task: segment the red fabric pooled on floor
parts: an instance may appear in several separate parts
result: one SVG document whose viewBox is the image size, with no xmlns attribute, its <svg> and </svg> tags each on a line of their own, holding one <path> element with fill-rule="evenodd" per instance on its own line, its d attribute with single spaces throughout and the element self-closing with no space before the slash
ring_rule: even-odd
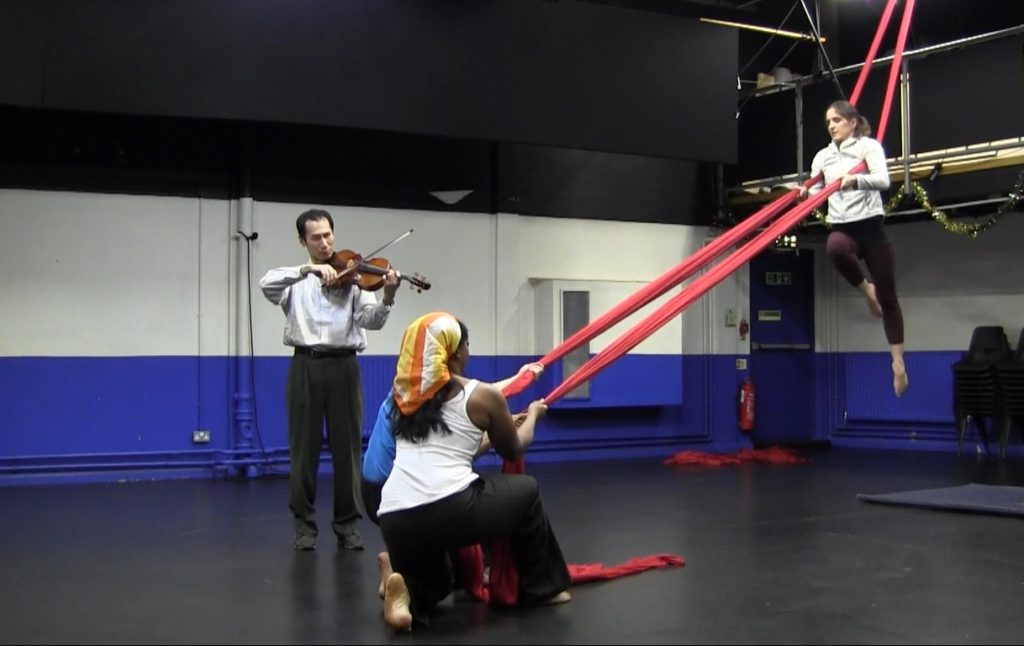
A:
<svg viewBox="0 0 1024 646">
<path fill-rule="evenodd" d="M 470 596 L 485 603 L 489 601 L 490 595 L 488 587 L 484 580 L 484 561 L 482 547 L 478 544 L 458 549 L 455 554 L 458 560 L 459 584 Z"/>
<path fill-rule="evenodd" d="M 810 461 L 805 458 L 801 457 L 795 450 L 778 446 L 765 449 L 746 449 L 730 454 L 712 454 L 699 451 L 684 451 L 678 452 L 663 462 L 668 465 L 692 465 L 714 467 L 752 462 L 763 462 L 775 464 L 802 464 Z"/>
<path fill-rule="evenodd" d="M 517 604 L 517 587 L 509 587 L 511 583 L 518 584 L 518 577 L 512 560 L 513 568 L 500 567 L 496 570 L 492 562 L 492 582 L 494 572 L 501 572 L 496 590 L 489 587 L 483 580 L 483 556 L 480 545 L 459 549 L 457 555 L 460 562 L 461 585 L 466 592 L 479 601 L 509 606 Z M 685 560 L 680 556 L 672 554 L 656 554 L 647 556 L 637 557 L 619 565 L 610 567 L 600 563 L 576 564 L 567 565 L 573 585 L 622 577 L 657 568 L 685 566 Z M 501 542 L 507 547 L 507 541 Z"/>
<path fill-rule="evenodd" d="M 608 567 L 601 563 L 581 564 L 570 564 L 568 567 L 573 584 L 577 584 L 589 582 L 616 578 L 652 569 L 672 566 L 681 567 L 685 565 L 685 560 L 679 556 L 671 554 L 658 554 L 641 557 L 637 557 L 617 566 Z"/>
<path fill-rule="evenodd" d="M 808 463 L 809 460 L 800 456 L 796 450 L 778 446 L 765 449 L 746 449 L 739 452 L 740 459 L 746 461 L 756 461 L 777 464 L 801 464 Z"/>
<path fill-rule="evenodd" d="M 462 587 L 476 599 L 498 605 L 515 606 L 518 601 L 518 573 L 509 540 L 501 539 L 493 542 L 492 547 L 489 585 L 483 584 L 483 553 L 478 545 L 459 550 L 458 555 L 461 561 Z M 671 554 L 657 554 L 633 558 L 620 565 L 608 567 L 601 563 L 581 564 L 568 564 L 568 568 L 573 584 L 616 578 L 656 568 L 685 565 L 684 558 Z M 503 473 L 524 473 L 525 465 L 523 459 L 505 463 L 502 468 Z"/>
</svg>

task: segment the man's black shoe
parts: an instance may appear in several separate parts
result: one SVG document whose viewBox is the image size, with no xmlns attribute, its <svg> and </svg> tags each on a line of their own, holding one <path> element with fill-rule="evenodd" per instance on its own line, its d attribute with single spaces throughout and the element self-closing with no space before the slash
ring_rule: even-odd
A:
<svg viewBox="0 0 1024 646">
<path fill-rule="evenodd" d="M 316 536 L 312 534 L 302 533 L 296 533 L 294 540 L 294 549 L 298 551 L 308 551 L 316 549 Z"/>
<path fill-rule="evenodd" d="M 361 536 L 358 531 L 354 531 L 351 533 L 340 536 L 339 535 L 338 542 L 339 547 L 346 550 L 361 550 L 365 549 L 365 544 Z"/>
</svg>

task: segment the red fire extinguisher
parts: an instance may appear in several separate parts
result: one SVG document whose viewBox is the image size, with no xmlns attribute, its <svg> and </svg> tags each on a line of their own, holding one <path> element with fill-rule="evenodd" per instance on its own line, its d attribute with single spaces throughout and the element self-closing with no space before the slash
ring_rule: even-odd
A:
<svg viewBox="0 0 1024 646">
<path fill-rule="evenodd" d="M 748 433 L 753 431 L 755 422 L 755 388 L 751 378 L 748 375 L 744 380 L 740 388 L 739 407 L 739 429 Z"/>
</svg>

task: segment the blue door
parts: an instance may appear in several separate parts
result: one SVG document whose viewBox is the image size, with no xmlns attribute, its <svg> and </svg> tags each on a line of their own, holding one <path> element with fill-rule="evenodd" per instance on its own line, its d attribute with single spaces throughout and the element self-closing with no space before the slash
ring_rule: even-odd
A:
<svg viewBox="0 0 1024 646">
<path fill-rule="evenodd" d="M 756 390 L 755 427 L 752 436 L 754 445 L 795 444 L 813 441 L 814 435 L 814 393 L 815 385 L 813 252 L 808 250 L 792 251 L 767 250 L 750 262 L 750 296 L 751 374 Z"/>
</svg>

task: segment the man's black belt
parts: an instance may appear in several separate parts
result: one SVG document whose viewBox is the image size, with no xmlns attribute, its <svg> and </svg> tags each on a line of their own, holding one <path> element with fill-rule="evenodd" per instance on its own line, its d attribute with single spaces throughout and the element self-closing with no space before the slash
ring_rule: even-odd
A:
<svg viewBox="0 0 1024 646">
<path fill-rule="evenodd" d="M 303 346 L 296 346 L 294 350 L 294 355 L 304 355 L 314 359 L 323 358 L 350 357 L 356 354 L 355 350 L 348 348 L 322 348 Z"/>
</svg>

